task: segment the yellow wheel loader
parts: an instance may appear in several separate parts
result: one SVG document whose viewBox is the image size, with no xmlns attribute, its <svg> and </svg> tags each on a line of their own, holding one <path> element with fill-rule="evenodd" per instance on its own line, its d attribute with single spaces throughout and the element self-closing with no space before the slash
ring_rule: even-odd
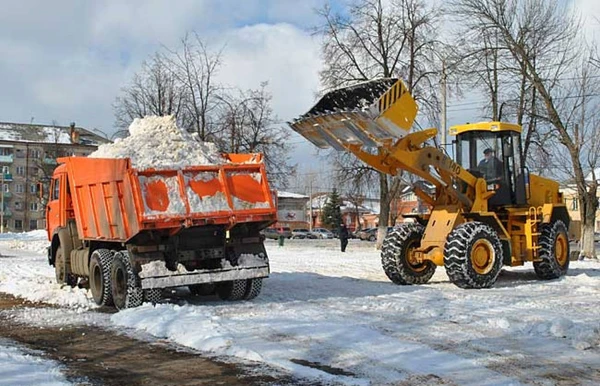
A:
<svg viewBox="0 0 600 386">
<path fill-rule="evenodd" d="M 414 193 L 432 208 L 428 214 L 411 215 L 412 220 L 395 227 L 384 240 L 381 254 L 383 269 L 392 282 L 405 285 L 428 283 L 437 266 L 444 266 L 448 276 L 453 283 L 462 288 L 488 288 L 494 284 L 503 265 L 518 266 L 530 260 L 539 279 L 555 279 L 566 273 L 569 265 L 569 249 L 568 230 L 570 219 L 557 182 L 531 174 L 524 165 L 521 144 L 521 129 L 519 125 L 502 122 L 483 122 L 450 127 L 450 134 L 455 136 L 454 161 L 444 150 L 427 144 L 438 134 L 436 128 L 410 132 L 417 113 L 417 105 L 402 81 L 397 79 L 380 79 L 329 92 L 312 109 L 289 124 L 296 131 L 318 147 L 350 152 L 378 171 L 393 175 L 405 170 L 436 186 L 433 195 L 415 186 Z"/>
</svg>

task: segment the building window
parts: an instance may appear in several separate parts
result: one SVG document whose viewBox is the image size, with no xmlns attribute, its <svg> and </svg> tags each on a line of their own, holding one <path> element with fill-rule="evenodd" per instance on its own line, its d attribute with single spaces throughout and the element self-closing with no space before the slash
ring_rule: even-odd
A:
<svg viewBox="0 0 600 386">
<path fill-rule="evenodd" d="M 23 225 L 22 220 L 15 220 L 15 230 L 21 230 L 23 229 Z"/>
<path fill-rule="evenodd" d="M 8 148 L 0 148 L 0 156 L 8 156 L 12 155 L 12 149 Z"/>
<path fill-rule="evenodd" d="M 29 225 L 29 229 L 32 230 L 36 230 L 37 228 L 37 220 L 30 220 Z"/>
<path fill-rule="evenodd" d="M 41 154 L 41 152 L 42 151 L 38 150 L 31 149 L 30 152 L 30 157 L 33 158 L 37 159 L 40 158 Z"/>
<path fill-rule="evenodd" d="M 3 187 L 3 191 L 7 193 L 9 192 L 9 184 L 4 184 Z"/>
<path fill-rule="evenodd" d="M 16 210 L 21 210 L 22 208 L 21 202 L 14 202 L 14 206 Z"/>
<path fill-rule="evenodd" d="M 24 188 L 23 184 L 16 184 L 15 188 L 15 192 L 18 193 L 24 193 Z"/>
<path fill-rule="evenodd" d="M 21 149 L 17 149 L 16 152 L 16 157 L 19 158 L 24 158 L 25 156 L 25 152 Z"/>
<path fill-rule="evenodd" d="M 34 194 L 37 193 L 38 189 L 37 184 L 30 184 L 30 193 Z"/>
<path fill-rule="evenodd" d="M 34 176 L 37 175 L 39 170 L 38 167 L 30 167 L 30 172 L 29 174 Z"/>
<path fill-rule="evenodd" d="M 38 203 L 32 202 L 34 203 L 30 203 L 30 211 L 38 211 Z"/>
<path fill-rule="evenodd" d="M 9 166 L 2 166 L 2 173 L 5 174 L 10 174 L 10 170 Z"/>
<path fill-rule="evenodd" d="M 573 198 L 571 208 L 571 210 L 576 211 L 578 210 L 578 200 L 577 198 Z"/>
<path fill-rule="evenodd" d="M 25 173 L 25 167 L 23 166 L 17 166 L 16 169 L 16 174 L 19 175 L 24 175 Z"/>
</svg>

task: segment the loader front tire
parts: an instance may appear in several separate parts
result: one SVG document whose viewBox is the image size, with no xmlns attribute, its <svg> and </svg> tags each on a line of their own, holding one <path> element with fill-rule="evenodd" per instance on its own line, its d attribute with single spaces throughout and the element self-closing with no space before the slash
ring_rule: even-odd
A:
<svg viewBox="0 0 600 386">
<path fill-rule="evenodd" d="M 567 228 L 563 221 L 558 220 L 550 224 L 542 224 L 540 227 L 539 248 L 539 258 L 542 260 L 533 262 L 535 272 L 539 279 L 548 280 L 559 278 L 567 273 L 569 265 L 569 245 Z"/>
<path fill-rule="evenodd" d="M 501 270 L 503 262 L 503 255 L 501 242 L 495 230 L 488 225 L 481 222 L 474 221 L 459 225 L 448 235 L 444 250 L 444 263 L 447 275 L 454 284 L 462 288 L 488 288 L 493 286 Z"/>
<path fill-rule="evenodd" d="M 419 246 L 424 232 L 423 226 L 416 224 L 405 224 L 392 230 L 385 238 L 382 247 L 381 258 L 384 271 L 388 277 L 393 283 L 401 285 L 424 284 L 428 282 L 434 274 L 436 267 L 434 263 L 430 261 L 419 262 L 411 262 L 411 255 L 413 250 Z"/>
<path fill-rule="evenodd" d="M 111 274 L 112 294 L 115 307 L 119 310 L 137 307 L 141 305 L 143 301 L 143 292 L 141 286 L 140 280 L 137 274 L 133 269 L 127 251 L 116 252 L 112 263 Z"/>
<path fill-rule="evenodd" d="M 96 304 L 103 306 L 113 306 L 113 299 L 111 287 L 111 266 L 113 258 L 113 253 L 107 249 L 96 249 L 92 254 L 90 258 L 89 271 L 89 285 L 92 296 Z"/>
<path fill-rule="evenodd" d="M 234 301 L 243 299 L 246 293 L 247 289 L 247 280 L 232 280 L 234 281 L 219 282 L 216 286 L 216 292 L 219 297 L 223 300 Z"/>
</svg>

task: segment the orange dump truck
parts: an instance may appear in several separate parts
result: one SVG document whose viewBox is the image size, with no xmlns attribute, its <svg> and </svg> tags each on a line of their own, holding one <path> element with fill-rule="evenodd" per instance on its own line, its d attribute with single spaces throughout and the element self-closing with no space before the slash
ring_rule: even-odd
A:
<svg viewBox="0 0 600 386">
<path fill-rule="evenodd" d="M 252 299 L 260 293 L 263 278 L 269 275 L 269 262 L 259 231 L 276 221 L 276 210 L 266 176 L 261 154 L 230 154 L 225 156 L 228 162 L 218 165 L 203 165 L 170 170 L 136 170 L 128 159 L 113 159 L 74 157 L 60 158 L 52 178 L 46 214 L 48 236 L 51 243 L 48 252 L 49 263 L 54 266 L 57 282 L 72 285 L 88 283 L 96 304 L 114 305 L 119 309 L 138 306 L 144 301 L 158 301 L 164 288 L 187 286 L 194 295 L 216 293 L 224 300 Z"/>
</svg>

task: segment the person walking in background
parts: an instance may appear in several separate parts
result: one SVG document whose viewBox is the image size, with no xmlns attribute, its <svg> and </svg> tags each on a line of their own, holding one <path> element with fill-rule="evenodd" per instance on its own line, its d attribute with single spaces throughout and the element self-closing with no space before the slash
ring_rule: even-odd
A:
<svg viewBox="0 0 600 386">
<path fill-rule="evenodd" d="M 339 236 L 341 244 L 341 251 L 344 253 L 348 243 L 349 233 L 347 228 L 345 224 L 341 224 L 340 227 L 339 232 Z"/>
</svg>

